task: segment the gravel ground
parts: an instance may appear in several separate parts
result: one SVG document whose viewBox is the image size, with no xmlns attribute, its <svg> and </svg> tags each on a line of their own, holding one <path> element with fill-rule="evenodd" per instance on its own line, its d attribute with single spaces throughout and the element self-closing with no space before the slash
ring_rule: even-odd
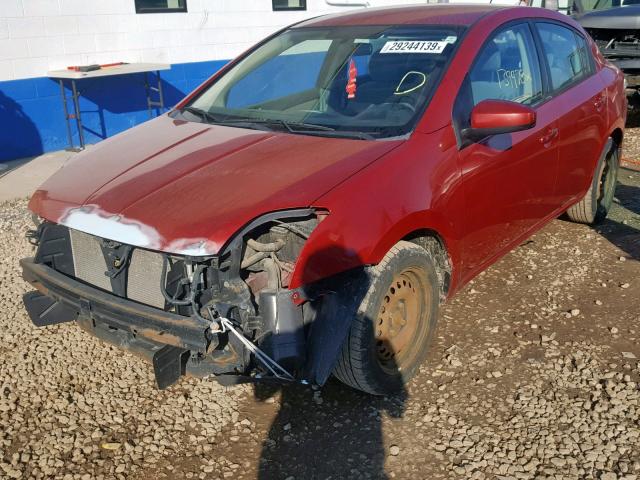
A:
<svg viewBox="0 0 640 480">
<path fill-rule="evenodd" d="M 623 158 L 628 161 L 630 165 L 637 170 L 640 169 L 640 110 L 636 109 L 635 111 L 630 111 L 625 132 L 625 137 L 623 153 Z"/>
<path fill-rule="evenodd" d="M 70 323 L 39 330 L 31 325 L 21 303 L 21 295 L 27 291 L 27 286 L 20 278 L 18 259 L 32 254 L 23 234 L 31 224 L 24 201 L 0 204 L 0 361 L 0 478 L 80 478 L 84 479 L 117 478 L 172 478 L 171 469 L 176 454 L 190 462 L 191 468 L 200 463 L 204 467 L 215 446 L 211 444 L 196 446 L 201 440 L 215 438 L 225 425 L 238 420 L 238 402 L 246 388 L 225 389 L 214 382 L 201 382 L 188 379 L 167 393 L 156 391 L 150 367 L 136 358 L 98 341 Z M 215 463 L 218 473 L 231 472 L 231 461 Z"/>
<path fill-rule="evenodd" d="M 242 406 L 242 415 L 257 423 L 252 434 L 243 437 L 235 455 L 261 456 L 240 478 L 536 478 L 566 478 L 634 479 L 640 477 L 640 299 L 637 292 L 640 285 L 640 174 L 622 169 L 615 210 L 597 230 L 558 219 L 484 273 L 444 308 L 437 342 L 424 368 L 403 395 L 393 398 L 373 399 L 353 392 L 335 382 L 316 392 L 303 389 L 255 390 L 255 398 Z M 262 403 L 268 397 L 275 403 Z"/>
<path fill-rule="evenodd" d="M 154 390 L 150 366 L 94 339 L 72 324 L 40 329 L 31 326 L 19 299 L 27 288 L 19 278 L 18 259 L 31 253 L 22 236 L 29 222 L 24 201 L 0 204 L 0 478 L 232 478 L 236 479 L 379 478 L 567 478 L 634 479 L 640 476 L 640 265 L 640 174 L 622 169 L 616 205 L 610 219 L 596 229 L 557 219 L 484 273 L 443 308 L 437 339 L 425 366 L 400 396 L 381 398 L 368 397 L 331 380 L 322 390 L 300 387 L 242 386 L 226 389 L 213 382 L 185 379 L 164 393 Z"/>
</svg>

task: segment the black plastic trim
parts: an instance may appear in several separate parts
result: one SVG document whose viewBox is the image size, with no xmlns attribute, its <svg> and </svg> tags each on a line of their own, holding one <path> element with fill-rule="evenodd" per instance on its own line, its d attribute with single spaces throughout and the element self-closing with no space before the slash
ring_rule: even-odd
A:
<svg viewBox="0 0 640 480">
<path fill-rule="evenodd" d="M 193 316 L 188 317 L 166 312 L 108 293 L 67 276 L 45 265 L 35 263 L 32 257 L 19 260 L 23 271 L 23 278 L 43 294 L 62 304 L 81 316 L 88 317 L 161 344 L 171 345 L 201 353 L 206 352 L 209 342 L 208 336 L 209 323 Z"/>
</svg>

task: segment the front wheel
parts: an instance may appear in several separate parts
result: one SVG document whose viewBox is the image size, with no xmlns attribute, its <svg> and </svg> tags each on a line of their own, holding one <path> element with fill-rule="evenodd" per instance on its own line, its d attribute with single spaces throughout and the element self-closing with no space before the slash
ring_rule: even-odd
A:
<svg viewBox="0 0 640 480">
<path fill-rule="evenodd" d="M 587 224 L 595 224 L 603 221 L 606 217 L 612 205 L 616 186 L 619 167 L 619 148 L 612 139 L 609 139 L 599 161 L 590 187 L 583 199 L 568 209 L 567 214 L 570 219 L 575 222 Z"/>
<path fill-rule="evenodd" d="M 373 394 L 382 395 L 399 391 L 414 374 L 426 356 L 436 328 L 438 313 L 439 290 L 435 264 L 429 252 L 420 246 L 406 241 L 401 241 L 391 249 L 379 264 L 371 268 L 365 295 L 359 306 L 347 337 L 344 343 L 333 373 L 342 382 L 354 388 Z"/>
</svg>

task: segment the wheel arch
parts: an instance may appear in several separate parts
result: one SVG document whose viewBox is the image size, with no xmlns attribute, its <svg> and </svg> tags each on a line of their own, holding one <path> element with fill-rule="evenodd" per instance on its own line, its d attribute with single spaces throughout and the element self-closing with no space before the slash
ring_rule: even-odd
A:
<svg viewBox="0 0 640 480">
<path fill-rule="evenodd" d="M 432 253 L 439 269 L 439 279 L 445 287 L 442 291 L 442 298 L 448 297 L 455 291 L 459 278 L 460 250 L 455 225 L 451 218 L 447 218 L 431 210 L 410 213 L 391 225 L 387 225 L 382 232 L 374 237 L 349 226 L 349 235 L 337 236 L 334 232 L 341 229 L 343 223 L 333 224 L 331 214 L 317 227 L 305 245 L 296 264 L 290 288 L 296 289 L 349 270 L 359 267 L 378 264 L 392 247 L 404 239 L 422 246 Z"/>
<path fill-rule="evenodd" d="M 435 263 L 437 273 L 439 282 L 440 296 L 441 303 L 447 298 L 450 290 L 452 270 L 452 261 L 445 242 L 441 235 L 435 230 L 427 228 L 423 228 L 415 230 L 404 236 L 401 240 L 412 242 L 424 248 L 430 253 Z"/>
<path fill-rule="evenodd" d="M 432 255 L 436 263 L 441 289 L 441 301 L 451 296 L 456 290 L 459 282 L 460 250 L 457 231 L 452 220 L 432 210 L 428 210 L 408 215 L 387 231 L 371 252 L 369 264 L 377 264 L 392 247 L 403 240 L 418 244 L 429 251 Z"/>
<path fill-rule="evenodd" d="M 611 132 L 610 136 L 613 140 L 616 145 L 616 146 L 620 147 L 622 144 L 624 138 L 624 134 L 622 128 L 618 127 L 617 127 Z"/>
</svg>

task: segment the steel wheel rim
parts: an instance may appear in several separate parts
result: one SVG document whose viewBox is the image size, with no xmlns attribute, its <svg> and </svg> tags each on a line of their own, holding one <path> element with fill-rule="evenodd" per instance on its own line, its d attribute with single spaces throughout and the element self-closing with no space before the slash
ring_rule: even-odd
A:
<svg viewBox="0 0 640 480">
<path fill-rule="evenodd" d="M 427 333 L 419 331 L 424 324 L 424 316 L 429 299 L 430 300 L 424 279 L 424 275 L 413 269 L 405 269 L 394 276 L 383 298 L 375 323 L 375 349 L 378 362 L 383 369 L 393 373 L 401 370 L 409 365 L 418 352 L 416 348 L 420 343 L 416 337 Z"/>
</svg>

